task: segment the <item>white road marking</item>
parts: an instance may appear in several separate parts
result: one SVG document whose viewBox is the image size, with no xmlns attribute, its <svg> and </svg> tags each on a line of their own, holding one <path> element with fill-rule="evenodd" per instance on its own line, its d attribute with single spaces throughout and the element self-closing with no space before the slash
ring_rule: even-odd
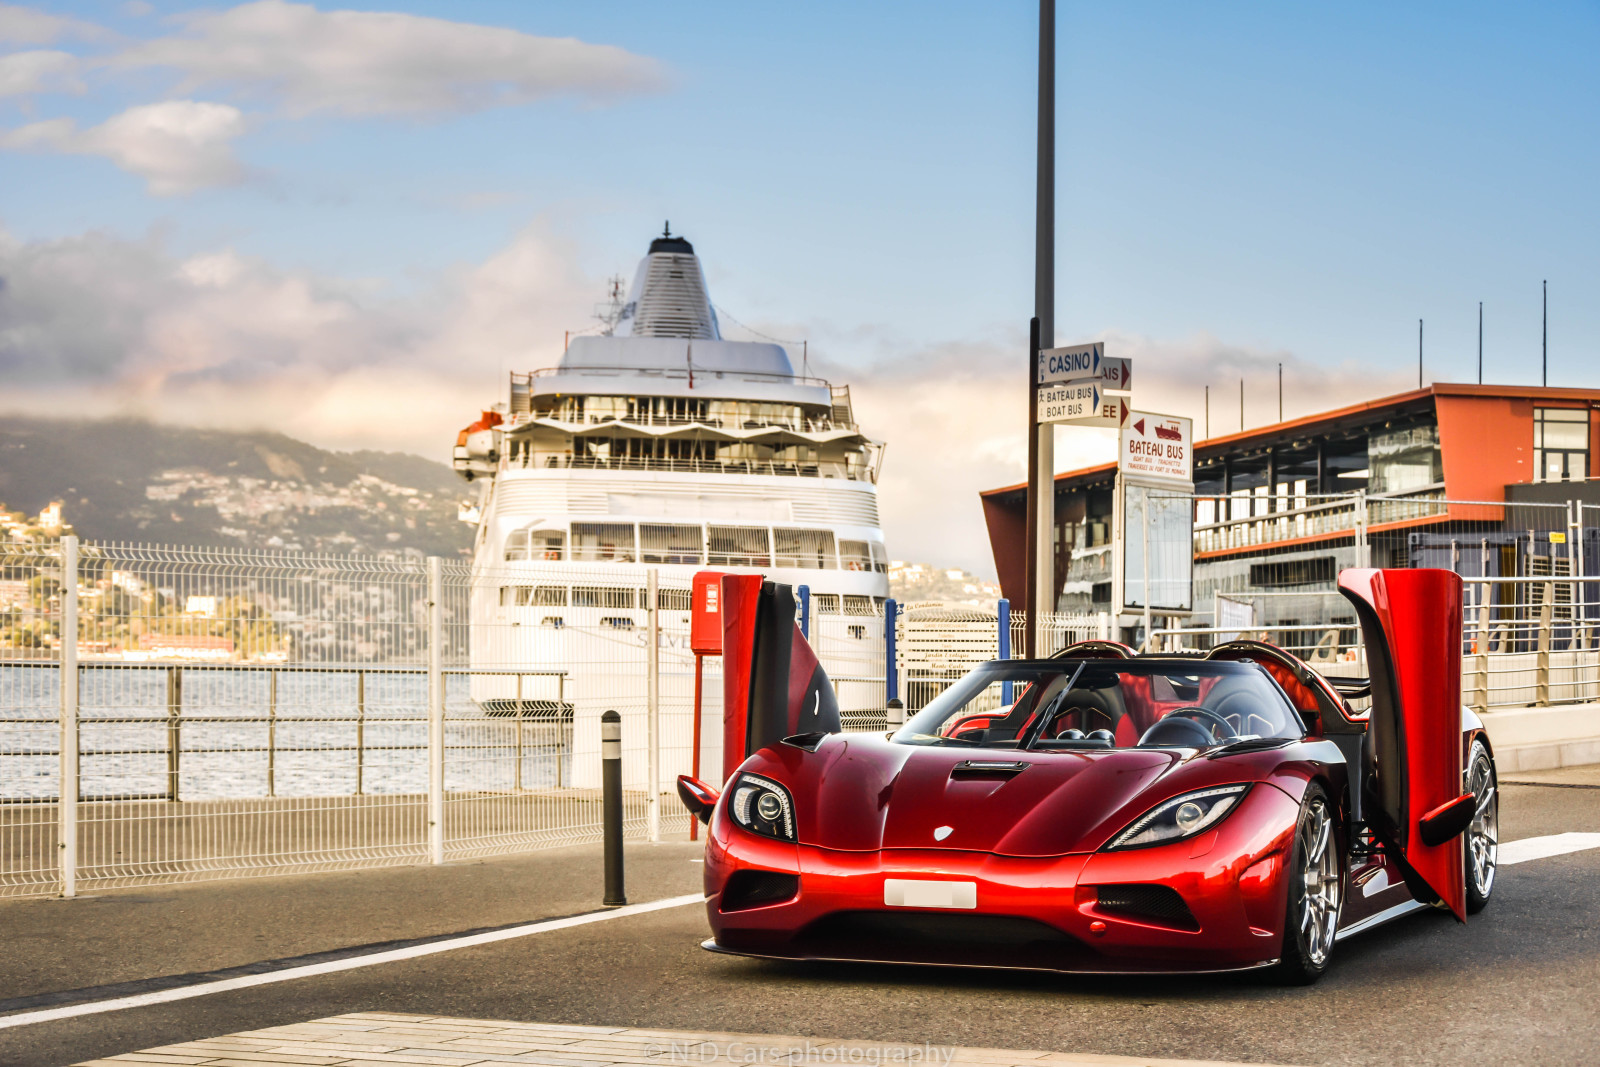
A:
<svg viewBox="0 0 1600 1067">
<path fill-rule="evenodd" d="M 674 908 L 704 902 L 704 897 L 698 893 L 625 906 L 606 911 L 538 922 L 415 946 L 378 952 L 255 975 L 249 975 L 208 983 L 35 1011 L 0 1017 L 0 1030 L 91 1014 L 135 1008 L 388 963 L 586 925 L 607 920 Z"/>
<path fill-rule="evenodd" d="M 1569 832 L 1553 835 L 1519 840 L 1499 845 L 1498 865 L 1503 866 L 1591 849 L 1600 848 L 1600 833 Z"/>
</svg>

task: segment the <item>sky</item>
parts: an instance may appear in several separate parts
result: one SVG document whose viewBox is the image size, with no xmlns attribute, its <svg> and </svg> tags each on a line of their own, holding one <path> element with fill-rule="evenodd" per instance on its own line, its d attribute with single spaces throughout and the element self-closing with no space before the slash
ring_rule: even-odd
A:
<svg viewBox="0 0 1600 1067">
<path fill-rule="evenodd" d="M 505 372 L 552 365 L 567 331 L 590 329 L 608 277 L 631 273 L 664 222 L 696 244 L 728 338 L 805 340 L 811 371 L 852 386 L 859 422 L 887 446 L 880 495 L 890 555 L 993 574 L 977 492 L 1024 478 L 1027 320 L 1032 312 L 1036 4 L 422 3 L 337 7 L 265 1 L 238 6 L 96 2 L 0 7 L 0 410 L 146 417 L 170 423 L 278 429 L 326 447 L 399 449 L 446 460 L 456 430 L 505 393 Z M 1246 426 L 1277 420 L 1277 364 L 1284 364 L 1286 418 L 1415 386 L 1420 318 L 1426 380 L 1476 381 L 1481 300 L 1485 381 L 1537 384 L 1541 373 L 1541 282 L 1549 280 L 1549 382 L 1600 388 L 1600 4 L 1061 4 L 1058 11 L 1057 343 L 1099 340 L 1136 362 L 1136 407 L 1191 416 L 1217 434 Z M 1058 429 L 1058 468 L 1071 469 L 1115 454 L 1106 431 Z"/>
</svg>

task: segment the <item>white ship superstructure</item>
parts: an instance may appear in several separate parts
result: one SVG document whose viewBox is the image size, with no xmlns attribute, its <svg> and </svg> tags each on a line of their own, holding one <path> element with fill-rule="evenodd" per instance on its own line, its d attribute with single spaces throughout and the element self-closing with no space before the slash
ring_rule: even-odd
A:
<svg viewBox="0 0 1600 1067">
<path fill-rule="evenodd" d="M 694 248 L 680 236 L 654 239 L 607 334 L 573 338 L 555 367 L 511 375 L 508 398 L 462 434 L 455 452 L 455 468 L 479 487 L 474 565 L 495 581 L 477 583 L 472 609 L 474 666 L 567 672 L 562 676 L 474 677 L 473 698 L 490 706 L 522 697 L 561 715 L 576 709 L 574 756 L 588 749 L 584 665 L 570 637 L 598 632 L 635 645 L 643 639 L 646 574 L 652 568 L 675 587 L 659 603 L 686 624 L 689 605 L 681 587 L 698 571 L 756 572 L 810 590 L 813 632 L 844 709 L 882 708 L 882 604 L 888 593 L 887 560 L 878 514 L 876 483 L 881 449 L 855 426 L 848 387 L 797 374 L 782 345 L 723 340 Z"/>
</svg>

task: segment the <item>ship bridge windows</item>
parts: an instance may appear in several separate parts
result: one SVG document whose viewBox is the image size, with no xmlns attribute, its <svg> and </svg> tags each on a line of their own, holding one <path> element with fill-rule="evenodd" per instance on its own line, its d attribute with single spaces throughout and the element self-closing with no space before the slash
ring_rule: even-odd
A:
<svg viewBox="0 0 1600 1067">
<path fill-rule="evenodd" d="M 640 536 L 641 561 L 645 563 L 670 564 L 702 564 L 704 559 L 703 530 L 700 525 L 641 524 L 639 528 Z"/>
<path fill-rule="evenodd" d="M 836 568 L 834 538 L 831 530 L 774 528 L 776 566 L 809 569 L 832 569 Z"/>
<path fill-rule="evenodd" d="M 770 531 L 764 527 L 718 526 L 709 526 L 709 566 L 763 567 L 772 565 Z"/>
<path fill-rule="evenodd" d="M 572 560 L 576 562 L 634 562 L 637 557 L 634 525 L 630 523 L 606 523 L 576 522 L 572 525 Z"/>
<path fill-rule="evenodd" d="M 507 537 L 504 559 L 508 561 L 538 560 L 549 561 L 563 561 L 565 553 L 566 533 L 564 529 L 544 527 L 536 525 L 513 531 Z"/>
</svg>

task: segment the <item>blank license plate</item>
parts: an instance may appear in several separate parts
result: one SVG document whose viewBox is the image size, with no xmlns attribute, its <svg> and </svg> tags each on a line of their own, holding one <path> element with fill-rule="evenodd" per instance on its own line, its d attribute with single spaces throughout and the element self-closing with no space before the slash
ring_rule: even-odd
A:
<svg viewBox="0 0 1600 1067">
<path fill-rule="evenodd" d="M 886 906 L 932 908 L 977 909 L 976 883 L 971 881 L 949 881 L 891 878 L 884 881 L 884 902 Z"/>
</svg>

